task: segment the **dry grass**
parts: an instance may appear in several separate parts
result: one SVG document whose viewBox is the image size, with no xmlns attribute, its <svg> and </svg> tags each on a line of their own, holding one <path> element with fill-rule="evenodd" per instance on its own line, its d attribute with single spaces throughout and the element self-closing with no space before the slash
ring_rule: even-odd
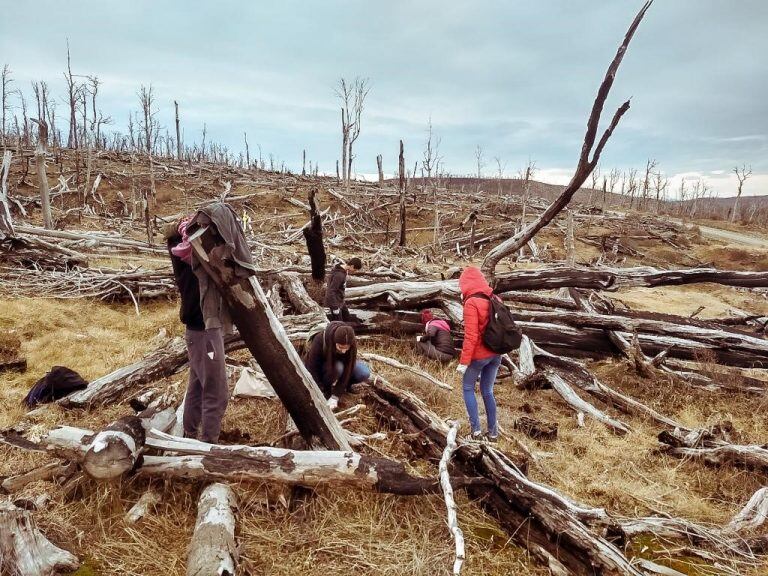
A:
<svg viewBox="0 0 768 576">
<path fill-rule="evenodd" d="M 448 573 L 454 548 L 445 525 L 445 511 L 441 497 L 402 498 L 344 490 L 325 489 L 293 498 L 289 510 L 277 502 L 273 489 L 254 485 L 236 486 L 240 502 L 238 529 L 243 573 L 276 575 L 407 574 L 412 575 Z M 559 425 L 559 438 L 553 442 L 538 442 L 519 437 L 542 458 L 530 470 L 531 478 L 550 484 L 577 500 L 628 516 L 666 513 L 700 522 L 720 524 L 728 520 L 765 481 L 760 475 L 732 468 L 715 469 L 657 454 L 657 427 L 644 419 L 617 415 L 634 429 L 627 437 L 618 437 L 591 420 L 580 429 L 571 410 L 551 391 L 519 392 L 508 379 L 495 385 L 501 426 L 512 434 L 514 420 L 525 412 Z M 79 301 L 0 300 L 0 333 L 13 335 L 0 344 L 13 349 L 16 338 L 30 366 L 26 374 L 0 374 L 0 428 L 26 417 L 18 403 L 33 383 L 53 365 L 67 365 L 89 380 L 131 362 L 157 345 L 151 341 L 162 327 L 172 336 L 181 332 L 175 303 L 164 302 L 142 306 L 142 315 L 137 318 L 131 306 Z M 137 526 L 126 526 L 122 516 L 150 484 L 148 479 L 134 478 L 111 484 L 85 483 L 75 498 L 67 499 L 55 485 L 43 482 L 27 487 L 23 493 L 48 492 L 54 498 L 50 507 L 37 515 L 43 528 L 55 542 L 76 552 L 88 567 L 81 574 L 113 575 L 183 574 L 188 541 L 194 526 L 199 483 L 151 481 L 164 498 L 153 514 Z M 768 429 L 762 400 L 732 393 L 714 394 L 662 380 L 657 382 L 637 378 L 624 364 L 600 363 L 591 368 L 607 383 L 691 427 L 731 420 L 745 442 L 768 443 Z M 468 431 L 456 365 L 442 366 L 416 354 L 411 342 L 376 336 L 363 339 L 362 348 L 420 367 L 455 388 L 445 391 L 416 376 L 382 366 L 374 367 L 391 381 L 414 392 L 443 417 L 463 420 L 462 433 Z M 466 535 L 468 559 L 464 574 L 543 574 L 488 516 L 459 493 L 459 521 Z M 731 306 L 768 315 L 768 301 L 746 291 L 710 286 L 622 290 L 618 298 L 639 309 L 688 314 L 704 304 L 703 318 L 726 315 Z M 225 441 L 258 445 L 275 440 L 285 431 L 286 413 L 276 400 L 235 400 L 229 405 L 223 426 Z M 129 411 L 125 403 L 89 411 L 65 411 L 51 406 L 32 421 L 43 430 L 61 422 L 95 428 Z M 0 447 L 0 474 L 18 473 L 46 461 L 48 457 Z M 404 459 L 410 455 L 405 443 L 391 432 L 386 440 L 371 442 L 369 450 Z M 355 432 L 370 433 L 379 427 L 373 415 L 366 411 L 350 426 Z M 420 474 L 435 474 L 434 465 L 415 460 L 408 465 Z M 184 389 L 185 372 L 158 384 Z M 557 235 L 545 239 L 554 255 L 562 252 Z M 710 573 L 699 568 L 677 564 L 677 568 L 692 575 Z M 645 554 L 663 558 L 665 548 L 655 544 Z M 579 260 L 592 257 L 591 248 L 579 248 Z M 501 449 L 516 451 L 513 442 L 502 438 Z M 359 400 L 351 395 L 342 405 L 349 405 Z M 277 211 L 281 201 L 270 199 Z M 764 574 L 768 564 L 753 572 Z"/>
</svg>

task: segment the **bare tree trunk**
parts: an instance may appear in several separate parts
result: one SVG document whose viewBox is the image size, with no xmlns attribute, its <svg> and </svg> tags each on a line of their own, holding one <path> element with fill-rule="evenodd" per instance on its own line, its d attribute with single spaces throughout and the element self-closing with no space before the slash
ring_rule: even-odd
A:
<svg viewBox="0 0 768 576">
<path fill-rule="evenodd" d="M 176 134 L 177 154 L 177 158 L 180 162 L 182 159 L 182 144 L 180 132 L 180 123 L 178 103 L 175 99 L 174 101 L 175 113 L 175 126 Z"/>
<path fill-rule="evenodd" d="M 341 112 L 342 128 L 342 153 L 341 164 L 342 172 L 341 176 L 344 183 L 346 185 L 348 181 L 348 159 L 347 161 L 349 135 L 345 110 L 342 106 Z M 337 167 L 337 177 L 338 175 L 338 165 Z"/>
<path fill-rule="evenodd" d="M 38 141 L 36 149 L 36 165 L 40 190 L 42 215 L 44 228 L 49 229 L 53 228 L 50 201 L 50 190 L 46 172 L 46 162 L 45 158 L 47 146 L 48 134 L 48 129 L 45 120 L 41 119 L 36 119 L 39 129 Z"/>
<path fill-rule="evenodd" d="M 399 183 L 400 201 L 399 206 L 400 228 L 399 246 L 406 246 L 406 201 L 405 170 L 404 149 L 402 140 L 400 140 L 399 163 Z"/>
<path fill-rule="evenodd" d="M 302 153 L 302 159 L 303 157 L 302 164 L 302 176 L 306 176 L 306 150 L 304 149 Z"/>
<path fill-rule="evenodd" d="M 593 104 L 578 165 L 572 179 L 560 195 L 537 219 L 514 236 L 492 249 L 486 257 L 481 267 L 487 278 L 493 278 L 496 266 L 501 259 L 517 250 L 531 240 L 536 233 L 552 221 L 559 212 L 567 205 L 597 164 L 603 149 L 620 119 L 629 108 L 628 100 L 615 113 L 611 123 L 595 147 L 595 142 L 601 113 L 618 69 L 631 39 L 650 5 L 647 1 L 637 15 L 628 30 L 622 43 L 609 67 Z"/>
<path fill-rule="evenodd" d="M 384 182 L 383 165 L 382 167 L 383 160 L 382 155 L 377 155 L 376 159 L 377 161 L 379 185 L 382 186 Z"/>
<path fill-rule="evenodd" d="M 0 167 L 0 233 L 4 232 L 14 236 L 14 229 L 11 216 L 8 192 L 7 180 L 10 169 L 11 159 L 12 154 L 10 150 L 6 149 L 3 155 L 2 169 Z"/>
</svg>

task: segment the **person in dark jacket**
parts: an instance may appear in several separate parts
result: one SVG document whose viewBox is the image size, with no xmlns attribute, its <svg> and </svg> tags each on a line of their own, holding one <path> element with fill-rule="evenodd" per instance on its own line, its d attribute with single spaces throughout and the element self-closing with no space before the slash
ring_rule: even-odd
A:
<svg viewBox="0 0 768 576">
<path fill-rule="evenodd" d="M 421 314 L 421 321 L 425 324 L 424 335 L 416 336 L 417 346 L 417 350 L 428 357 L 443 363 L 449 362 L 456 356 L 456 352 L 448 323 L 444 320 L 436 319 L 430 310 L 424 310 Z"/>
<path fill-rule="evenodd" d="M 338 407 L 338 400 L 341 395 L 349 391 L 349 387 L 353 384 L 364 382 L 370 378 L 370 368 L 361 361 L 357 360 L 357 348 L 354 330 L 349 325 L 339 321 L 332 321 L 324 330 L 313 337 L 310 343 L 304 362 L 314 381 L 319 386 L 332 409 Z"/>
<path fill-rule="evenodd" d="M 464 269 L 459 278 L 459 286 L 463 300 L 464 340 L 457 370 L 462 376 L 463 396 L 471 427 L 471 438 L 477 440 L 482 439 L 482 434 L 475 391 L 476 380 L 480 378 L 480 390 L 485 408 L 487 420 L 487 439 L 494 442 L 498 440 L 497 408 L 493 390 L 501 361 L 501 356 L 488 348 L 483 341 L 482 336 L 490 317 L 490 298 L 494 293 L 479 268 L 470 266 Z"/>
<path fill-rule="evenodd" d="M 328 318 L 332 321 L 338 321 L 351 322 L 351 316 L 345 302 L 345 296 L 346 282 L 348 274 L 354 274 L 362 269 L 362 261 L 357 256 L 349 259 L 346 263 L 337 263 L 332 269 L 328 279 L 325 300 L 325 306 L 329 309 Z"/>
<path fill-rule="evenodd" d="M 181 322 L 186 326 L 185 337 L 190 368 L 188 386 L 184 402 L 183 429 L 185 437 L 196 438 L 209 443 L 217 443 L 220 436 L 221 424 L 228 401 L 229 394 L 227 384 L 223 335 L 221 327 L 206 329 L 200 301 L 200 292 L 198 280 L 192 269 L 192 248 L 186 238 L 186 227 L 192 219 L 187 217 L 177 225 L 170 225 L 166 232 L 168 250 L 170 255 L 176 283 L 180 293 L 181 301 L 179 314 Z"/>
</svg>

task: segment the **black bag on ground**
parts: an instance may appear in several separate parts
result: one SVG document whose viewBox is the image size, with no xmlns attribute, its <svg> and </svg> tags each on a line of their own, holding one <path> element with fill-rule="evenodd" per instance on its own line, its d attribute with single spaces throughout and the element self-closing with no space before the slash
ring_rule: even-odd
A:
<svg viewBox="0 0 768 576">
<path fill-rule="evenodd" d="M 483 333 L 482 338 L 484 343 L 489 349 L 498 354 L 504 354 L 510 352 L 519 348 L 522 338 L 522 333 L 517 325 L 509 308 L 496 296 L 489 297 L 484 294 L 475 294 L 470 297 L 480 297 L 489 301 L 489 318 L 488 323 Z"/>
<path fill-rule="evenodd" d="M 60 366 L 54 366 L 47 374 L 35 383 L 23 401 L 29 408 L 34 408 L 37 404 L 48 403 L 66 396 L 76 391 L 81 390 L 86 388 L 88 384 L 78 373 L 66 367 Z"/>
</svg>

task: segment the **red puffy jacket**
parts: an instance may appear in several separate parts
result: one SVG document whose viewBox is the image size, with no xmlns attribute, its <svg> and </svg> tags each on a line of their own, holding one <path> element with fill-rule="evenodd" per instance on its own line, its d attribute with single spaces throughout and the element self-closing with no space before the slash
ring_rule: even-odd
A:
<svg viewBox="0 0 768 576">
<path fill-rule="evenodd" d="M 483 298 L 469 298 L 475 294 L 483 294 L 490 297 L 493 291 L 480 270 L 475 267 L 466 267 L 460 276 L 459 285 L 463 300 L 464 334 L 464 340 L 459 362 L 463 365 L 468 365 L 474 360 L 479 360 L 498 355 L 484 345 L 482 335 L 489 321 L 489 314 L 490 302 Z"/>
</svg>

